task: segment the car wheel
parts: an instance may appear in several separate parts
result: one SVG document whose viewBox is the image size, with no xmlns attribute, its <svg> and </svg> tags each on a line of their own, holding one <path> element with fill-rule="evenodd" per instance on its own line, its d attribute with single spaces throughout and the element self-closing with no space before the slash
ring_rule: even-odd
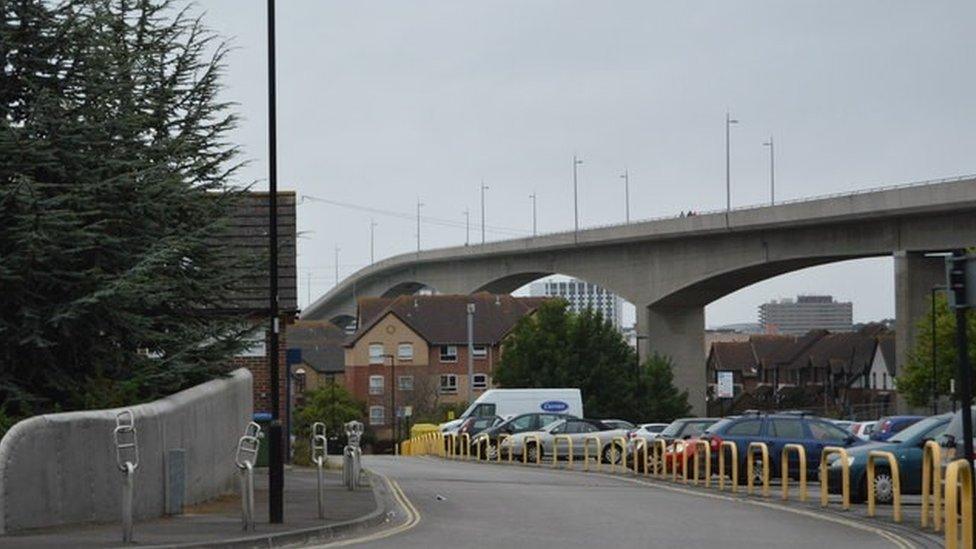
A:
<svg viewBox="0 0 976 549">
<path fill-rule="evenodd" d="M 526 449 L 526 455 L 528 463 L 535 463 L 538 458 L 541 462 L 541 454 L 537 444 L 531 442 Z"/>
<path fill-rule="evenodd" d="M 606 446 L 603 451 L 603 459 L 605 463 L 616 465 L 620 463 L 624 455 L 622 450 L 617 444 L 611 443 Z"/>
<path fill-rule="evenodd" d="M 491 445 L 490 443 L 486 443 L 486 449 L 484 454 L 486 459 L 490 461 L 497 460 L 499 450 L 497 445 Z"/>
<path fill-rule="evenodd" d="M 893 480 L 890 471 L 878 469 L 875 475 L 874 489 L 875 501 L 878 503 L 891 503 L 893 499 Z M 866 485 L 867 479 L 865 479 L 865 491 L 867 487 Z"/>
</svg>

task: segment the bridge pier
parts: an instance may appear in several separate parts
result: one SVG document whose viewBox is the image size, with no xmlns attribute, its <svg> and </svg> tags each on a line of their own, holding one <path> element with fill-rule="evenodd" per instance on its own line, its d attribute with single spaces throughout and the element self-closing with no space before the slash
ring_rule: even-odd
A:
<svg viewBox="0 0 976 549">
<path fill-rule="evenodd" d="M 895 299 L 896 325 L 895 332 L 896 376 L 901 375 L 908 362 L 909 353 L 913 348 L 919 328 L 918 324 L 931 310 L 930 298 L 932 286 L 945 284 L 945 264 L 942 258 L 925 257 L 923 252 L 896 251 L 894 255 Z M 908 406 L 899 395 L 896 405 L 900 412 L 909 412 Z M 926 407 L 919 411 L 927 411 Z"/>
<path fill-rule="evenodd" d="M 706 415 L 706 389 L 707 385 L 704 344 L 704 306 L 670 306 L 652 305 L 638 308 L 637 321 L 637 332 L 640 337 L 646 337 L 645 344 L 640 345 L 641 362 L 645 360 L 655 352 L 671 358 L 673 366 L 675 386 L 680 390 L 688 390 L 688 401 L 692 408 L 692 415 L 702 416 Z"/>
</svg>

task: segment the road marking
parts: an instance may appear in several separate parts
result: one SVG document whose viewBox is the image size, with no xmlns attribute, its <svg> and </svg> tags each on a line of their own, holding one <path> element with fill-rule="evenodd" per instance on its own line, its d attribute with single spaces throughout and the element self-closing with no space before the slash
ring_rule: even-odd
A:
<svg viewBox="0 0 976 549">
<path fill-rule="evenodd" d="M 899 535 L 883 529 L 856 521 L 829 515 L 805 509 L 799 509 L 770 502 L 734 497 L 728 495 L 703 492 L 635 478 L 599 472 L 582 472 L 585 474 L 603 477 L 609 479 L 619 480 L 663 490 L 690 495 L 726 501 L 741 502 L 761 507 L 784 511 L 824 521 L 831 522 L 874 534 L 902 549 L 913 549 L 917 546 Z M 581 471 L 563 469 L 541 468 L 533 466 L 528 470 L 564 474 L 581 473 Z M 496 463 L 479 464 L 480 465 L 497 466 Z M 421 458 L 439 461 L 427 456 Z"/>
<path fill-rule="evenodd" d="M 421 515 L 400 487 L 398 483 L 384 475 L 377 473 L 373 473 L 377 476 L 381 477 L 388 486 L 394 498 L 407 515 L 407 521 L 397 526 L 357 538 L 352 538 L 319 545 L 309 546 L 317 549 L 323 549 L 337 547 L 342 547 L 375 541 L 408 531 L 421 522 Z"/>
</svg>

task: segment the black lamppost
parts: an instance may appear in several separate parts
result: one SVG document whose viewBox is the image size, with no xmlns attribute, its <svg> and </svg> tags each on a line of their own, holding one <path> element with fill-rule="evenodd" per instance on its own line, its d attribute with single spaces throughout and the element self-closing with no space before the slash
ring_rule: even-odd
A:
<svg viewBox="0 0 976 549">
<path fill-rule="evenodd" d="M 936 285 L 931 288 L 931 339 L 932 381 L 933 415 L 938 415 L 938 399 L 939 395 L 938 391 L 937 372 L 938 374 L 937 363 L 937 344 L 936 321 L 936 291 L 945 291 L 946 287 L 943 285 Z"/>
</svg>

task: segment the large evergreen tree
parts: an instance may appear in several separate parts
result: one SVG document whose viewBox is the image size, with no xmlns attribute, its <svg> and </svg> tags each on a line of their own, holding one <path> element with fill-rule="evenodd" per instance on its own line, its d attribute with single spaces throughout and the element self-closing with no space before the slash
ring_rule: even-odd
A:
<svg viewBox="0 0 976 549">
<path fill-rule="evenodd" d="M 247 330 L 238 315 L 226 307 L 236 286 L 255 262 L 216 244 L 237 194 L 229 185 L 237 166 L 237 148 L 225 141 L 236 120 L 218 96 L 225 48 L 195 17 L 173 8 L 168 0 L 0 0 L 0 299 L 0 398 L 4 413 L 17 416 L 53 410 L 115 405 L 157 397 L 220 374 Z"/>
<path fill-rule="evenodd" d="M 578 314 L 569 313 L 565 300 L 550 300 L 541 305 L 534 314 L 520 320 L 504 343 L 503 350 L 494 374 L 494 381 L 503 387 L 571 387 L 581 389 L 584 401 L 584 411 L 588 417 L 628 419 L 634 421 L 669 420 L 688 413 L 687 393 L 681 393 L 674 387 L 670 360 L 656 355 L 638 368 L 637 355 L 610 322 L 590 309 Z"/>
</svg>

